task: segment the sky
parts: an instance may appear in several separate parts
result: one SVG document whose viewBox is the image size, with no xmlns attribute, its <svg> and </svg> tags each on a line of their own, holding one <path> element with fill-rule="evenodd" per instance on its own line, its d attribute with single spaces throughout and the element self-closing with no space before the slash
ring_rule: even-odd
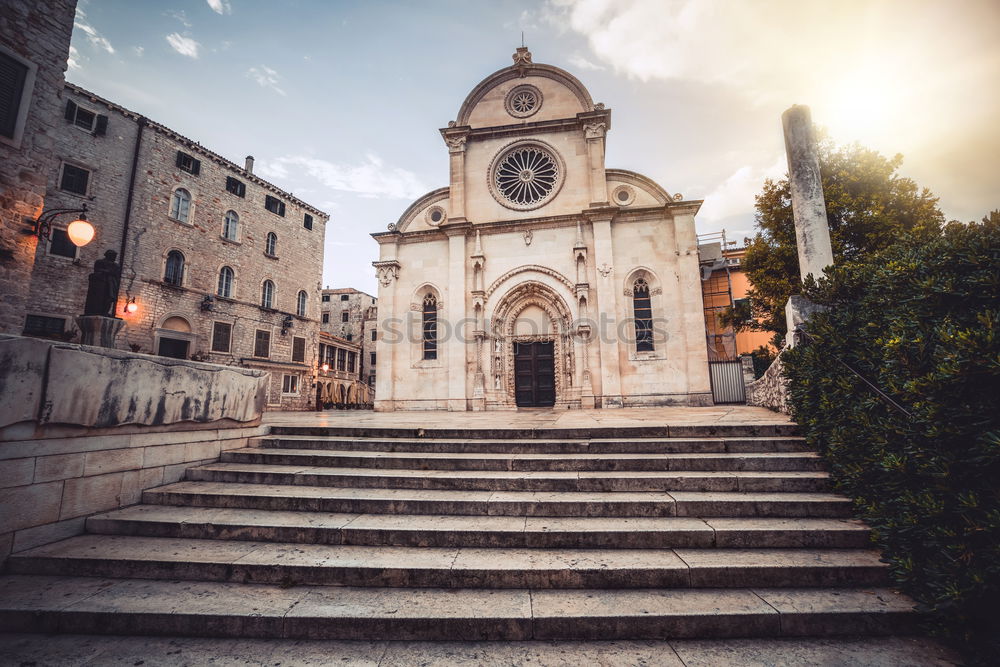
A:
<svg viewBox="0 0 1000 667">
<path fill-rule="evenodd" d="M 779 115 L 792 104 L 810 105 L 813 119 L 840 145 L 857 141 L 886 155 L 904 154 L 902 173 L 936 194 L 947 219 L 977 220 L 1000 205 L 1000 2 L 992 0 L 436 0 L 363 1 L 309 0 L 80 0 L 66 79 L 186 135 L 240 165 L 250 153 L 256 157 L 255 173 L 332 215 L 326 231 L 323 284 L 377 293 L 372 264 L 379 250 L 369 235 L 396 221 L 414 199 L 447 183 L 447 150 L 438 130 L 454 119 L 465 96 L 487 75 L 509 65 L 522 33 L 535 61 L 564 68 L 582 80 L 594 99 L 613 110 L 605 164 L 643 173 L 672 193 L 706 201 L 696 219 L 698 234 L 723 230 L 737 242 L 754 233 L 753 200 L 766 178 L 780 178 L 787 172 Z"/>
</svg>

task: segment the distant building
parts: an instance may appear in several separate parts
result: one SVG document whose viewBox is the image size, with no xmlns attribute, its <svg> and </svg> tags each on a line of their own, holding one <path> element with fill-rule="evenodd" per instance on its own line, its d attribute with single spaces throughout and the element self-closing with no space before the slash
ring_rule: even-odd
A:
<svg viewBox="0 0 1000 667">
<path fill-rule="evenodd" d="M 360 344 L 321 331 L 319 337 L 318 367 L 316 376 L 315 391 L 316 405 L 317 409 L 370 407 L 373 400 L 373 391 L 363 380 L 361 373 L 362 350 Z"/>
<path fill-rule="evenodd" d="M 253 174 L 253 158 L 241 167 L 174 131 L 74 85 L 65 84 L 60 120 L 50 131 L 58 159 L 49 170 L 46 206 L 87 207 L 98 236 L 83 249 L 66 242 L 64 229 L 54 229 L 51 241 L 38 245 L 20 334 L 73 339 L 74 317 L 82 312 L 88 275 L 95 260 L 110 249 L 118 252 L 123 271 L 115 314 L 126 321 L 117 345 L 131 351 L 263 369 L 272 375 L 266 404 L 275 409 L 312 409 L 315 403 L 309 384 L 317 366 L 324 233 L 328 215 Z"/>
<path fill-rule="evenodd" d="M 353 288 L 343 288 L 331 289 L 327 288 L 321 291 L 321 330 L 347 341 L 359 344 L 361 354 L 358 371 L 360 380 L 369 386 L 373 393 L 375 389 L 375 347 L 377 335 L 377 298 Z"/>
<path fill-rule="evenodd" d="M 762 331 L 736 331 L 720 322 L 720 316 L 730 308 L 748 299 L 748 292 L 752 286 L 742 267 L 742 261 L 745 254 L 745 247 L 735 247 L 735 242 L 726 242 L 725 232 L 699 236 L 699 257 L 702 269 L 702 290 L 704 306 L 706 337 L 710 361 L 726 361 L 735 360 L 741 355 L 750 353 L 762 346 L 769 347 L 773 333 Z"/>
<path fill-rule="evenodd" d="M 32 233 L 34 220 L 50 205 L 46 200 L 46 183 L 49 173 L 59 164 L 51 134 L 62 122 L 62 97 L 76 4 L 76 0 L 53 0 L 41 3 L 36 0 L 4 0 L 0 14 L 0 162 L 0 333 L 19 334 L 24 324 L 24 313 L 30 302 L 28 291 L 39 238 Z"/>
</svg>

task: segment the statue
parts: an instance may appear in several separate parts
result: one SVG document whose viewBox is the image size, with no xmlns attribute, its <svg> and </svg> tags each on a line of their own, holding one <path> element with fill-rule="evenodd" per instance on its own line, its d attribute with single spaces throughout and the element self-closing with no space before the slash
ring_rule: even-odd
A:
<svg viewBox="0 0 1000 667">
<path fill-rule="evenodd" d="M 93 316 L 114 317 L 113 311 L 118 295 L 120 280 L 120 268 L 116 261 L 117 253 L 113 250 L 106 250 L 103 259 L 98 259 L 94 264 L 94 270 L 88 277 L 88 287 L 84 312 L 84 316 Z"/>
</svg>

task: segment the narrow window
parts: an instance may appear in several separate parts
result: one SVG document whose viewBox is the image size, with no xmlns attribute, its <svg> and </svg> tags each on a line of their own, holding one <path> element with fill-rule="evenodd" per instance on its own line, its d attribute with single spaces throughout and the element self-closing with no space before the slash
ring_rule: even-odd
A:
<svg viewBox="0 0 1000 667">
<path fill-rule="evenodd" d="M 216 321 L 213 323 L 212 344 L 212 352 L 229 353 L 231 348 L 232 330 L 232 324 L 230 323 Z"/>
<path fill-rule="evenodd" d="M 303 225 L 305 229 L 309 230 L 313 230 L 313 216 L 309 214 L 304 215 Z"/>
<path fill-rule="evenodd" d="M 245 197 L 245 183 L 231 176 L 227 176 L 226 185 L 226 191 L 239 197 Z"/>
<path fill-rule="evenodd" d="M 24 88 L 29 68 L 6 54 L 0 52 L 0 135 L 13 139 L 17 130 L 17 123 L 24 94 Z"/>
<path fill-rule="evenodd" d="M 257 329 L 255 333 L 254 350 L 254 357 L 265 358 L 269 358 L 270 336 L 270 331 L 266 330 Z"/>
<path fill-rule="evenodd" d="M 305 358 L 305 347 L 306 339 L 302 337 L 293 337 L 293 341 L 291 359 L 294 362 L 304 362 Z"/>
<path fill-rule="evenodd" d="M 188 223 L 190 210 L 191 196 L 187 190 L 181 188 L 174 191 L 171 200 L 170 217 L 182 223 Z"/>
<path fill-rule="evenodd" d="M 48 254 L 72 259 L 76 259 L 77 255 L 77 246 L 70 241 L 66 230 L 59 228 L 52 228 L 51 233 Z"/>
<path fill-rule="evenodd" d="M 226 239 L 232 241 L 237 241 L 238 237 L 238 233 L 239 215 L 234 211 L 230 210 L 225 214 L 222 236 Z"/>
<path fill-rule="evenodd" d="M 423 299 L 422 322 L 422 331 L 423 359 L 428 360 L 432 360 L 437 359 L 437 301 L 433 294 L 429 294 Z"/>
<path fill-rule="evenodd" d="M 277 237 L 274 232 L 269 232 L 266 237 L 265 246 L 265 254 L 272 257 L 276 257 L 276 249 Z"/>
<path fill-rule="evenodd" d="M 307 297 L 307 293 L 304 291 L 300 291 L 297 296 L 296 314 L 301 317 L 305 317 L 306 313 Z"/>
<path fill-rule="evenodd" d="M 377 341 L 377 331 L 378 330 L 374 329 L 370 331 L 371 341 Z"/>
<path fill-rule="evenodd" d="M 231 298 L 234 279 L 234 272 L 229 266 L 225 266 L 220 270 L 217 291 L 217 295 L 226 298 Z"/>
<path fill-rule="evenodd" d="M 265 209 L 282 217 L 285 215 L 285 203 L 270 195 L 266 195 L 265 204 Z"/>
<path fill-rule="evenodd" d="M 349 311 L 346 310 L 342 311 L 342 317 L 341 321 L 345 323 L 350 321 L 349 320 Z"/>
<path fill-rule="evenodd" d="M 324 312 L 323 314 L 322 312 L 322 323 L 327 324 L 325 323 L 329 323 L 329 314 L 328 312 Z"/>
<path fill-rule="evenodd" d="M 67 192 L 86 196 L 88 191 L 89 178 L 90 174 L 88 170 L 68 164 L 64 164 L 60 184 L 60 189 Z"/>
<path fill-rule="evenodd" d="M 167 256 L 163 282 L 170 285 L 179 286 L 182 284 L 185 260 L 183 254 L 176 250 L 171 250 Z"/>
<path fill-rule="evenodd" d="M 348 372 L 353 373 L 355 372 L 357 356 L 356 352 L 350 351 L 352 352 L 348 352 L 347 364 L 347 368 Z"/>
<path fill-rule="evenodd" d="M 337 348 L 337 371 L 344 371 L 346 366 L 346 351 L 342 348 Z"/>
<path fill-rule="evenodd" d="M 345 339 L 348 341 L 352 341 L 353 339 L 353 334 L 349 333 L 345 334 Z"/>
<path fill-rule="evenodd" d="M 265 280 L 262 286 L 262 292 L 261 303 L 262 307 L 270 309 L 273 308 L 274 296 L 274 283 L 269 280 Z"/>
<path fill-rule="evenodd" d="M 375 367 L 376 363 L 376 353 L 371 351 L 370 356 L 370 365 Z"/>
<path fill-rule="evenodd" d="M 654 351 L 651 309 L 651 304 L 648 283 L 641 278 L 634 283 L 633 296 L 634 317 L 636 336 L 636 352 Z"/>
</svg>

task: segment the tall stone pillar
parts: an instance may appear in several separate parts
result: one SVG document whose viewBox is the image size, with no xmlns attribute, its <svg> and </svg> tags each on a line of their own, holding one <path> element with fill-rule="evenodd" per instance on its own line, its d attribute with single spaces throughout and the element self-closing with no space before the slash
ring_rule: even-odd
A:
<svg viewBox="0 0 1000 667">
<path fill-rule="evenodd" d="M 462 221 L 466 220 L 464 183 L 466 146 L 469 127 L 459 128 L 451 127 L 441 131 L 449 151 L 449 167 L 450 187 L 449 218 L 455 221 Z"/>
<path fill-rule="evenodd" d="M 606 133 L 610 127 L 610 111 L 600 111 L 589 115 L 584 121 L 584 134 L 587 146 L 591 205 L 608 204 L 608 197 L 605 167 L 605 149 Z"/>
<path fill-rule="evenodd" d="M 617 281 L 613 264 L 613 248 L 611 232 L 611 217 L 593 222 L 594 247 L 594 262 L 597 272 L 596 285 L 597 301 L 594 316 L 597 321 L 596 333 L 600 355 L 602 407 L 622 407 L 622 395 L 619 356 L 617 292 Z"/>
<path fill-rule="evenodd" d="M 446 352 L 448 395 L 448 411 L 464 411 L 468 409 L 467 398 L 467 361 L 470 342 L 474 339 L 466 321 L 466 235 L 464 227 L 456 230 L 446 227 L 445 231 L 448 235 L 448 284 L 443 322 L 439 321 L 439 336 L 448 335 L 447 340 L 443 340 Z"/>
<path fill-rule="evenodd" d="M 834 263 L 819 163 L 809 107 L 801 105 L 794 105 L 783 113 L 782 120 L 788 167 L 800 273 L 803 282 L 809 274 L 816 278 L 822 277 L 824 269 Z M 818 307 L 802 295 L 792 295 L 786 305 L 786 346 L 794 346 L 794 330 L 806 321 Z"/>
<path fill-rule="evenodd" d="M 816 278 L 822 277 L 824 268 L 833 264 L 833 256 L 818 157 L 809 108 L 803 105 L 794 105 L 783 113 L 782 120 L 788 167 L 800 272 L 803 282 L 810 273 Z"/>
<path fill-rule="evenodd" d="M 394 411 L 393 388 L 395 384 L 392 372 L 396 365 L 394 358 L 395 353 L 407 344 L 405 326 L 404 322 L 386 322 L 396 313 L 395 300 L 401 263 L 396 260 L 396 246 L 391 241 L 380 246 L 383 259 L 373 263 L 379 285 L 378 293 L 379 319 L 376 325 L 378 330 L 376 346 L 376 380 L 374 410 L 379 411 Z"/>
</svg>

